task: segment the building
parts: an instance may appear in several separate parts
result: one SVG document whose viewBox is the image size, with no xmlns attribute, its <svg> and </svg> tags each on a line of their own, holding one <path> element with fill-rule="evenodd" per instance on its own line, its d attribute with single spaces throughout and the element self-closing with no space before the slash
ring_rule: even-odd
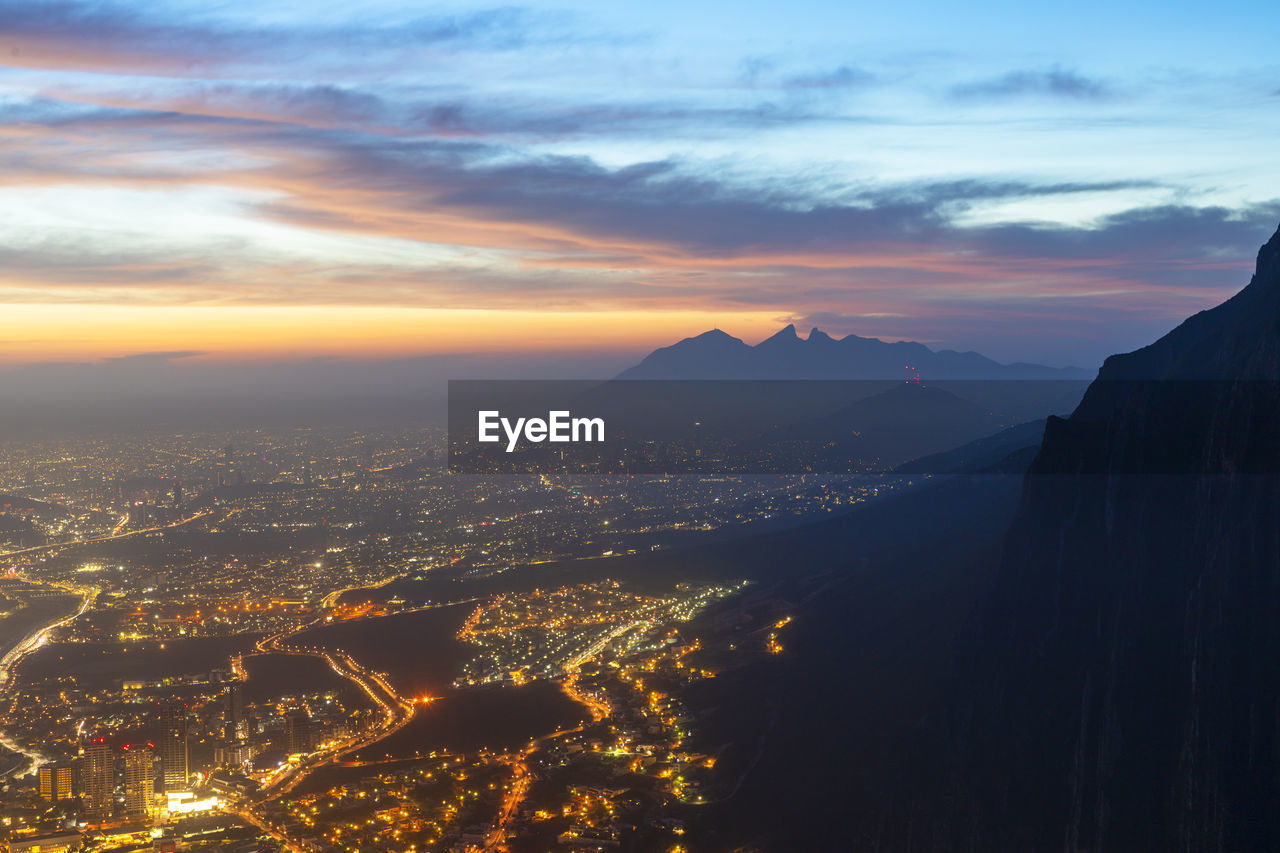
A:
<svg viewBox="0 0 1280 853">
<path fill-rule="evenodd" d="M 239 680 L 228 683 L 224 690 L 224 736 L 229 740 L 242 740 L 247 737 L 248 731 L 245 718 L 243 696 L 243 685 Z"/>
<path fill-rule="evenodd" d="M 254 750 L 250 745 L 241 741 L 226 741 L 214 747 L 214 764 L 219 767 L 238 767 L 244 765 L 254 757 Z"/>
<path fill-rule="evenodd" d="M 155 772 L 154 743 L 125 744 L 121 749 L 124 760 L 123 767 L 125 806 L 126 815 L 130 817 L 140 817 L 150 815 L 154 806 L 155 796 Z"/>
<path fill-rule="evenodd" d="M 306 710 L 300 709 L 289 711 L 285 716 L 285 749 L 289 755 L 310 752 L 312 748 L 310 717 Z"/>
<path fill-rule="evenodd" d="M 8 850 L 12 853 L 68 853 L 80 850 L 82 838 L 81 834 L 77 832 L 61 832 L 61 833 L 22 837 L 10 840 Z"/>
<path fill-rule="evenodd" d="M 209 777 L 209 788 L 216 794 L 231 797 L 246 797 L 258 792 L 259 784 L 242 773 L 226 770 L 216 770 Z"/>
<path fill-rule="evenodd" d="M 176 792 L 186 790 L 188 786 L 189 769 L 188 720 L 188 706 L 182 701 L 174 699 L 160 702 L 160 715 L 161 729 L 159 747 L 164 792 Z"/>
<path fill-rule="evenodd" d="M 98 820 L 110 817 L 112 813 L 115 782 L 114 756 L 111 747 L 103 737 L 94 737 L 83 747 L 82 780 L 82 803 L 85 815 L 89 819 Z"/>
<path fill-rule="evenodd" d="M 57 802 L 70 799 L 75 795 L 75 767 L 69 761 L 44 765 L 38 768 L 38 788 L 40 796 L 44 799 L 51 802 Z"/>
</svg>

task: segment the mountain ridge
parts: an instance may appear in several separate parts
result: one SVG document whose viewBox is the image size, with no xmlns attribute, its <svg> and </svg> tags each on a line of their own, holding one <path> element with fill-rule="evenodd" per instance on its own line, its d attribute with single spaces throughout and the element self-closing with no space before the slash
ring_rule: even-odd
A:
<svg viewBox="0 0 1280 853">
<path fill-rule="evenodd" d="M 1001 364 L 975 351 L 935 350 L 915 341 L 888 342 L 852 334 L 836 339 L 814 326 L 805 338 L 800 337 L 794 324 L 789 324 L 754 346 L 717 328 L 654 350 L 637 364 L 621 373 L 617 379 L 897 379 L 916 375 L 928 379 L 1089 379 L 1094 372 L 1076 367 L 1055 368 L 1023 362 Z"/>
</svg>

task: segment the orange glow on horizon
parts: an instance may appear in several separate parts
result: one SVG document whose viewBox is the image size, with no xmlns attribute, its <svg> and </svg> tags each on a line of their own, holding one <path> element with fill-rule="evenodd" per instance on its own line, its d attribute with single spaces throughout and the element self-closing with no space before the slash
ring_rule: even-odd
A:
<svg viewBox="0 0 1280 853">
<path fill-rule="evenodd" d="M 0 341 L 0 364 L 12 365 L 35 362 L 81 362 L 153 352 L 198 352 L 201 360 L 302 360 L 326 356 L 370 360 L 454 353 L 541 353 L 582 351 L 643 352 L 719 326 L 751 343 L 773 333 L 783 322 L 776 312 L 614 311 L 549 312 L 359 306 L 184 306 L 56 305 L 23 303 L 4 305 L 8 328 Z"/>
</svg>

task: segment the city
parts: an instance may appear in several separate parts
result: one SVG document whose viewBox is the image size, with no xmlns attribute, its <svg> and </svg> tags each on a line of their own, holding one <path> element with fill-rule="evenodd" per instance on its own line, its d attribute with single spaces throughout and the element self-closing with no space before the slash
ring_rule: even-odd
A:
<svg viewBox="0 0 1280 853">
<path fill-rule="evenodd" d="M 749 530 L 779 528 L 853 506 L 901 485 L 889 478 L 711 477 L 602 478 L 450 475 L 431 462 L 439 436 L 427 431 L 292 430 L 13 442 L 0 467 L 3 621 L 0 820 L 12 850 L 502 850 L 679 849 L 688 812 L 734 784 L 715 775 L 715 754 L 690 746 L 693 722 L 681 708 L 681 691 L 723 669 L 781 652 L 787 608 L 740 577 L 664 581 L 646 577 L 626 561 Z"/>
<path fill-rule="evenodd" d="M 0 853 L 1275 853 L 1280 850 L 1280 93 L 1276 3 L 1077 0 L 1067 3 L 913 3 L 408 0 L 0 0 Z"/>
</svg>

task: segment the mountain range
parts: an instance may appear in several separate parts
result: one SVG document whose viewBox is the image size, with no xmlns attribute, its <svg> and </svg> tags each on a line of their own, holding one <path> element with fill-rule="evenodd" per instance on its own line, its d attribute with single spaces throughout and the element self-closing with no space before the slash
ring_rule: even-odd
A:
<svg viewBox="0 0 1280 853">
<path fill-rule="evenodd" d="M 1001 364 L 978 353 L 949 350 L 935 351 L 921 343 L 905 341 L 891 342 L 851 335 L 836 339 L 814 327 L 805 339 L 798 336 L 795 325 L 789 325 L 754 347 L 718 328 L 653 351 L 638 364 L 619 374 L 619 379 L 896 379 L 920 377 L 925 380 L 1060 379 L 1090 379 L 1094 371 L 1074 367 L 1056 368 L 1026 363 Z"/>
</svg>

